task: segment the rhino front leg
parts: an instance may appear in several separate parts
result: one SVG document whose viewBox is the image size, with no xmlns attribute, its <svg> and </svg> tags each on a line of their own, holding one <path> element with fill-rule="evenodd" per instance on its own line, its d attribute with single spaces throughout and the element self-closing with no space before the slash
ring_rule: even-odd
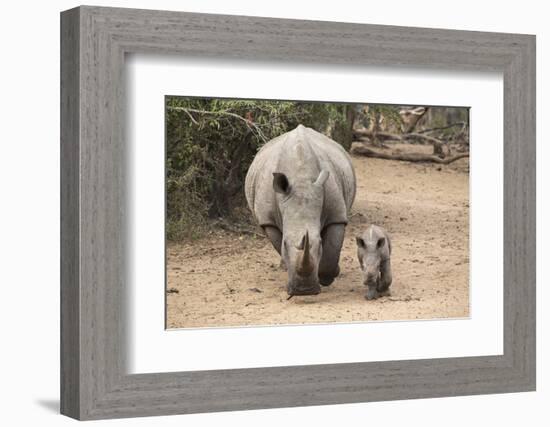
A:
<svg viewBox="0 0 550 427">
<path fill-rule="evenodd" d="M 281 255 L 282 238 L 282 234 L 278 228 L 271 226 L 264 226 L 263 228 L 265 233 L 270 241 L 277 252 Z"/>
<path fill-rule="evenodd" d="M 329 286 L 340 273 L 339 263 L 339 259 L 345 232 L 345 224 L 333 224 L 325 228 L 322 233 L 322 257 L 319 266 L 319 280 L 322 286 Z"/>
<path fill-rule="evenodd" d="M 264 226 L 263 229 L 268 238 L 271 242 L 276 251 L 281 255 L 282 247 L 282 234 L 278 228 L 271 226 Z M 286 269 L 286 265 L 281 257 L 281 268 Z"/>
<path fill-rule="evenodd" d="M 386 292 L 389 288 L 392 282 L 391 262 L 389 258 L 386 260 L 381 262 L 380 267 L 380 278 L 378 287 L 378 291 L 382 293 L 382 292 Z"/>
</svg>

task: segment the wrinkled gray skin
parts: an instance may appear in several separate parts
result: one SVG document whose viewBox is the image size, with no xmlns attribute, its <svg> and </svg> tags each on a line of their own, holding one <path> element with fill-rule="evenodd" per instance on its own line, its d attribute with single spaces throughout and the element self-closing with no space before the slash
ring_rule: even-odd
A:
<svg viewBox="0 0 550 427">
<path fill-rule="evenodd" d="M 391 243 L 389 235 L 384 228 L 374 225 L 370 225 L 364 232 L 356 237 L 358 259 L 360 264 L 363 276 L 363 284 L 368 287 L 366 297 L 367 300 L 372 300 L 382 295 L 387 292 L 392 282 L 391 263 L 390 259 L 391 255 Z"/>
<path fill-rule="evenodd" d="M 356 186 L 354 170 L 347 152 L 337 143 L 312 129 L 300 126 L 266 143 L 254 158 L 246 176 L 245 191 L 248 205 L 256 220 L 280 255 L 288 273 L 287 291 L 289 295 L 313 295 L 320 293 L 320 285 L 329 286 L 339 274 L 339 258 L 349 213 L 355 196 Z"/>
</svg>

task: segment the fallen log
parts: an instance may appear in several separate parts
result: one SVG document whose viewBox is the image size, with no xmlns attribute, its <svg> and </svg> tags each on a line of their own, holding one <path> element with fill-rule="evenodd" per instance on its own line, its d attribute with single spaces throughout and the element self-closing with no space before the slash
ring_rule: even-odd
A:
<svg viewBox="0 0 550 427">
<path fill-rule="evenodd" d="M 372 140 L 375 136 L 379 139 L 384 140 L 389 140 L 404 141 L 401 135 L 391 133 L 382 131 L 376 132 L 376 133 L 370 130 L 362 129 L 354 129 L 353 131 L 354 137 L 359 138 L 366 137 Z"/>
<path fill-rule="evenodd" d="M 390 141 L 407 142 L 411 140 L 422 141 L 420 142 L 431 144 L 433 147 L 433 154 L 443 158 L 446 154 L 443 149 L 447 144 L 443 141 L 431 136 L 418 133 L 395 134 L 387 132 L 379 132 L 375 134 L 369 130 L 358 129 L 354 131 L 354 136 L 359 140 L 365 142 L 365 138 L 367 138 L 371 141 L 378 139 L 386 141 Z"/>
<path fill-rule="evenodd" d="M 386 140 L 401 141 L 406 141 L 412 139 L 420 140 L 426 143 L 434 145 L 442 145 L 445 143 L 437 138 L 419 133 L 413 133 L 395 134 L 393 133 L 380 131 L 376 133 L 376 137 L 380 139 Z M 365 137 L 370 139 L 374 137 L 374 132 L 369 130 L 357 129 L 353 131 L 355 138 L 365 138 Z"/>
<path fill-rule="evenodd" d="M 383 142 L 379 142 L 377 143 L 371 142 L 371 140 L 365 137 L 358 137 L 355 142 L 361 142 L 365 144 L 369 143 L 379 148 L 389 149 L 390 147 L 384 143 Z M 386 142 L 399 142 L 401 141 L 386 140 Z"/>
<path fill-rule="evenodd" d="M 429 162 L 441 164 L 449 164 L 457 160 L 464 158 L 469 157 L 469 153 L 463 153 L 450 157 L 444 158 L 444 159 L 437 156 L 419 153 L 403 153 L 391 154 L 379 152 L 361 145 L 352 146 L 351 153 L 361 155 L 368 157 L 392 160 L 414 162 Z"/>
</svg>

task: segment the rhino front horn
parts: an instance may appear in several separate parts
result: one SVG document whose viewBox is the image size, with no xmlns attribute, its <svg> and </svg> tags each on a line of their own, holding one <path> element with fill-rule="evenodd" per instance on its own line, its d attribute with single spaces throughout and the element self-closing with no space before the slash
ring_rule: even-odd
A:
<svg viewBox="0 0 550 427">
<path fill-rule="evenodd" d="M 308 232 L 306 230 L 306 233 L 299 248 L 300 251 L 298 252 L 296 266 L 297 264 L 297 273 L 302 277 L 308 276 L 312 273 L 314 268 L 313 263 L 311 259 L 310 252 L 310 248 Z"/>
</svg>

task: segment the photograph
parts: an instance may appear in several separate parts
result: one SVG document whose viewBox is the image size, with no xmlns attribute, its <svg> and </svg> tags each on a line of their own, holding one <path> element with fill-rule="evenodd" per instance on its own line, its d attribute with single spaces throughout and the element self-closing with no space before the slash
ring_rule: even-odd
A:
<svg viewBox="0 0 550 427">
<path fill-rule="evenodd" d="M 8 262 L 6 319 L 14 351 L 7 352 L 9 407 L 3 417 L 26 425 L 55 426 L 79 420 L 110 420 L 121 425 L 143 425 L 147 417 L 157 424 L 246 425 L 315 423 L 317 427 L 334 423 L 440 426 L 442 418 L 462 427 L 479 421 L 479 413 L 487 413 L 501 427 L 545 418 L 550 370 L 540 369 L 548 310 L 540 309 L 544 254 L 544 205 L 538 183 L 545 182 L 539 125 L 545 124 L 540 94 L 550 70 L 542 47 L 550 32 L 540 4 L 490 6 L 467 0 L 454 10 L 398 0 L 390 8 L 364 3 L 303 3 L 192 1 L 172 5 L 145 1 L 134 9 L 120 1 L 98 6 L 37 2 L 35 6 L 10 6 L 6 36 L 16 66 L 6 67 L 9 119 L 4 182 L 15 198 L 6 201 L 7 254 L 20 254 L 21 262 Z M 37 112 L 30 113 L 29 99 L 41 101 Z M 19 300 L 31 304 L 22 317 Z M 26 137 L 34 128 L 41 131 L 39 138 Z"/>
<path fill-rule="evenodd" d="M 169 95 L 165 97 L 166 329 L 318 324 L 378 321 L 468 318 L 470 314 L 469 221 L 469 107 L 463 106 L 400 105 L 367 103 L 336 103 L 282 100 L 201 98 Z"/>
</svg>

